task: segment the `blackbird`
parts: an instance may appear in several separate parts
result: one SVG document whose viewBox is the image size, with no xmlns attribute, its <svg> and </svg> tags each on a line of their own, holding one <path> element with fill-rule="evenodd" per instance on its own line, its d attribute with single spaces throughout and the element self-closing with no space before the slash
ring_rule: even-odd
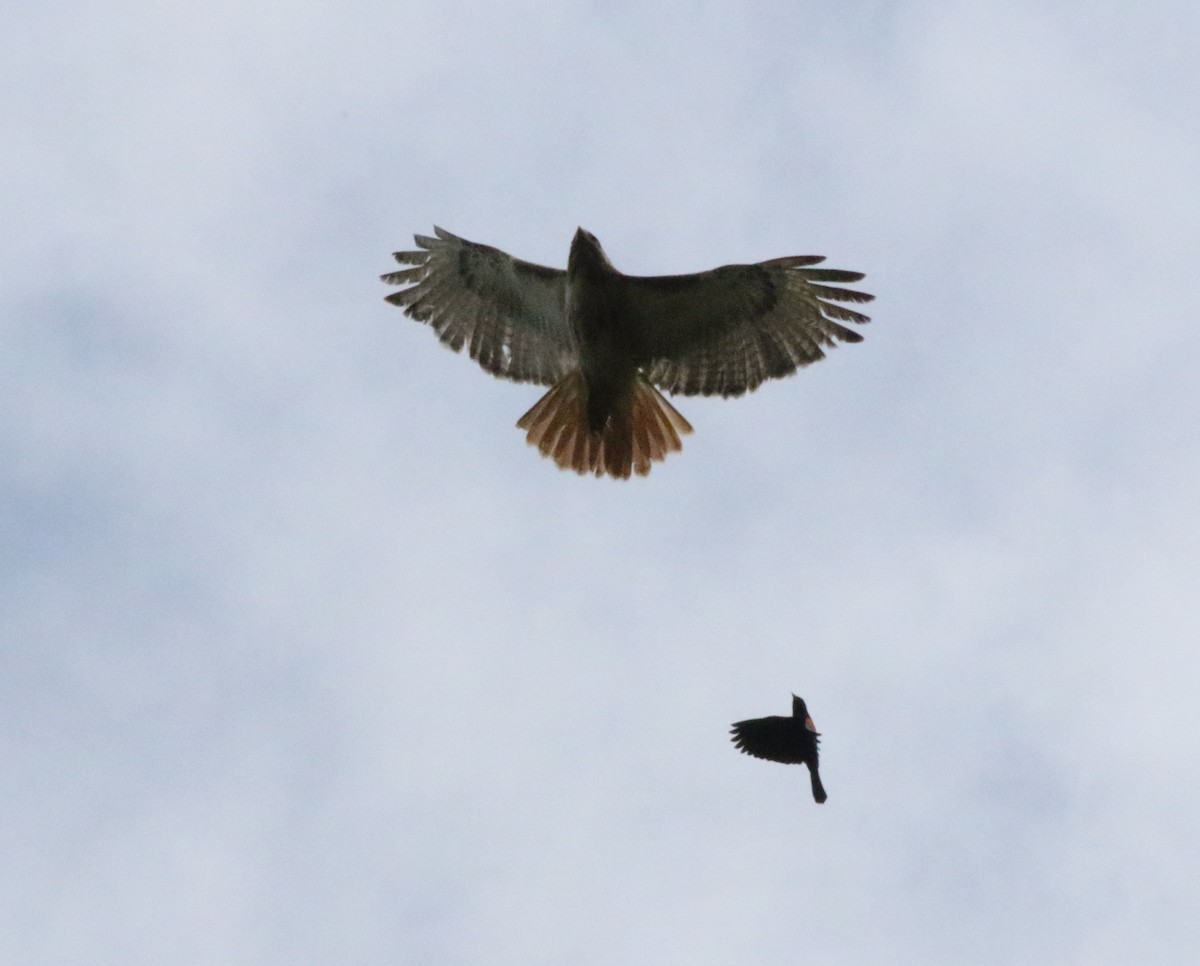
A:
<svg viewBox="0 0 1200 966">
<path fill-rule="evenodd" d="M 740 751 L 755 757 L 783 763 L 805 764 L 809 769 L 814 800 L 818 803 L 824 803 L 827 797 L 819 775 L 819 735 L 802 699 L 793 694 L 793 711 L 791 717 L 771 716 L 737 722 L 731 728 L 732 739 Z"/>
</svg>

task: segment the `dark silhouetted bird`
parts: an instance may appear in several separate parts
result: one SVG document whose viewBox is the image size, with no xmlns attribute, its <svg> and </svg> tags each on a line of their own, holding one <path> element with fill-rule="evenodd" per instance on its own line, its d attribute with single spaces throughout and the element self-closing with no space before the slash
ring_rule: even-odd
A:
<svg viewBox="0 0 1200 966">
<path fill-rule="evenodd" d="M 552 387 L 518 422 L 529 442 L 564 469 L 622 478 L 648 473 L 652 463 L 681 448 L 680 436 L 691 432 L 691 425 L 659 392 L 739 397 L 769 378 L 782 377 L 824 357 L 824 349 L 863 338 L 840 323 L 866 324 L 868 316 L 839 304 L 870 302 L 870 294 L 829 284 L 858 282 L 863 273 L 816 267 L 822 256 L 793 256 L 685 275 L 646 277 L 625 275 L 613 267 L 595 236 L 580 228 L 573 238 L 566 271 L 533 264 L 434 227 L 435 237 L 415 235 L 418 251 L 395 252 L 396 261 L 412 267 L 382 275 L 384 282 L 408 287 L 385 297 L 415 319 L 430 324 L 442 342 L 456 351 L 465 348 L 483 369 L 498 377 Z"/>
<path fill-rule="evenodd" d="M 802 699 L 794 695 L 792 717 L 772 716 L 738 722 L 733 725 L 731 731 L 735 745 L 744 753 L 763 759 L 784 763 L 806 764 L 810 772 L 813 797 L 817 803 L 824 803 L 827 797 L 819 775 L 819 735 Z"/>
</svg>

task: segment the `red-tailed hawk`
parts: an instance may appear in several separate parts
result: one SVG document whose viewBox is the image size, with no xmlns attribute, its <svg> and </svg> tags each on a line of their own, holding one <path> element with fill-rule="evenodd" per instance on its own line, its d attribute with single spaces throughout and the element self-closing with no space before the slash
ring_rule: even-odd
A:
<svg viewBox="0 0 1200 966">
<path fill-rule="evenodd" d="M 432 325 L 442 342 L 457 351 L 463 348 L 487 371 L 502 378 L 552 387 L 517 423 L 529 441 L 563 468 L 620 478 L 649 472 L 652 463 L 681 448 L 680 436 L 692 427 L 654 387 L 671 393 L 737 396 L 824 357 L 824 347 L 863 339 L 840 322 L 867 323 L 869 317 L 836 303 L 870 301 L 874 296 L 825 283 L 858 282 L 863 273 L 816 267 L 822 256 L 793 256 L 686 275 L 646 277 L 624 275 L 613 267 L 595 236 L 580 228 L 573 237 L 566 272 L 519 260 L 495 248 L 474 243 L 435 227 L 435 237 L 415 235 L 420 250 L 394 253 L 397 261 L 411 267 L 381 276 L 387 284 L 410 286 L 385 297 L 415 319 Z"/>
</svg>

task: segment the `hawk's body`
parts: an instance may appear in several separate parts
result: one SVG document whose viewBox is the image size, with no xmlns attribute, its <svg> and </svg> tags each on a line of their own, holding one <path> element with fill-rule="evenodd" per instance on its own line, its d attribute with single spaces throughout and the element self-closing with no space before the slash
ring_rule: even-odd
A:
<svg viewBox="0 0 1200 966">
<path fill-rule="evenodd" d="M 732 265 L 693 275 L 645 277 L 623 275 L 612 266 L 595 237 L 580 228 L 573 239 L 566 272 L 536 265 L 435 228 L 436 237 L 415 236 L 421 251 L 397 252 L 396 260 L 415 267 L 383 275 L 387 283 L 411 286 L 386 297 L 415 319 L 431 323 L 442 341 L 455 350 L 463 348 L 487 371 L 504 378 L 552 386 L 518 422 L 530 441 L 564 468 L 621 478 L 648 472 L 652 462 L 681 447 L 680 437 L 692 428 L 654 386 L 673 393 L 736 396 L 824 357 L 824 348 L 862 338 L 838 322 L 867 323 L 867 316 L 836 303 L 870 301 L 868 294 L 823 283 L 860 281 L 862 273 L 811 267 L 824 260 L 818 256 L 787 257 L 751 265 Z"/>
</svg>

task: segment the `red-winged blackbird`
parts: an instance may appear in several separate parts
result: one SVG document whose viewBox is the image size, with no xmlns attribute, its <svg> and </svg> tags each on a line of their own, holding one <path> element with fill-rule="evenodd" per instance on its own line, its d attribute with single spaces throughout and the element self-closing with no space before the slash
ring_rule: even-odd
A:
<svg viewBox="0 0 1200 966">
<path fill-rule="evenodd" d="M 771 716 L 738 722 L 733 725 L 731 731 L 735 745 L 744 753 L 763 759 L 784 763 L 806 764 L 810 772 L 813 797 L 817 803 L 825 803 L 827 796 L 819 777 L 819 735 L 802 699 L 793 694 L 793 712 L 791 717 Z"/>
</svg>

